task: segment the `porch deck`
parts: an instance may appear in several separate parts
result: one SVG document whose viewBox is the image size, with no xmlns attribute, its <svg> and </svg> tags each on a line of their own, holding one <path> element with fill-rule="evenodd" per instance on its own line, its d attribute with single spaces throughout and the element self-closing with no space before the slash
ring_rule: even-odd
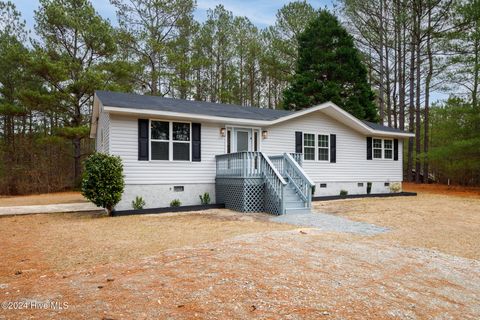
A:
<svg viewBox="0 0 480 320">
<path fill-rule="evenodd" d="M 238 152 L 216 156 L 216 203 L 224 203 L 227 208 L 243 212 L 254 212 L 263 211 L 278 215 L 293 212 L 301 212 L 310 211 L 311 206 L 312 190 L 314 184 L 302 169 L 303 155 L 296 153 L 292 154 L 288 153 L 269 157 L 262 152 Z"/>
</svg>

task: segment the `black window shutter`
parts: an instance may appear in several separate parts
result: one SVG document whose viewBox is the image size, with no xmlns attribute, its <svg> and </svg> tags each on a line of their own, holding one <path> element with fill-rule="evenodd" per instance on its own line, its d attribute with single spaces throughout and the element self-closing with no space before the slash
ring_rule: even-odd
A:
<svg viewBox="0 0 480 320">
<path fill-rule="evenodd" d="M 367 150 L 367 160 L 372 160 L 372 137 L 367 137 L 366 140 L 367 144 L 366 142 Z"/>
<path fill-rule="evenodd" d="M 298 153 L 303 153 L 302 135 L 302 132 L 297 131 L 296 133 L 295 131 L 295 152 Z"/>
<path fill-rule="evenodd" d="M 141 161 L 148 161 L 149 159 L 149 120 L 147 119 L 138 119 L 138 160 Z"/>
<path fill-rule="evenodd" d="M 394 160 L 397 161 L 398 161 L 399 157 L 398 156 L 399 151 L 398 148 L 398 139 L 394 139 Z"/>
<path fill-rule="evenodd" d="M 192 161 L 196 162 L 200 162 L 201 160 L 201 124 L 199 123 L 192 123 Z"/>
<path fill-rule="evenodd" d="M 336 134 L 330 134 L 330 162 L 332 163 L 336 163 Z"/>
</svg>

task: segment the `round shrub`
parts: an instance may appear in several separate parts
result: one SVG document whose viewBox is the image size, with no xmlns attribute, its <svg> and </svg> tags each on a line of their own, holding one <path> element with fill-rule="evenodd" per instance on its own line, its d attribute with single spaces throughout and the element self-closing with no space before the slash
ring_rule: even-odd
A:
<svg viewBox="0 0 480 320">
<path fill-rule="evenodd" d="M 124 186 L 123 165 L 120 157 L 99 153 L 95 153 L 85 160 L 85 168 L 82 180 L 82 193 L 85 197 L 96 205 L 105 208 L 110 216 L 114 207 L 121 199 L 122 194 L 124 190 Z"/>
</svg>

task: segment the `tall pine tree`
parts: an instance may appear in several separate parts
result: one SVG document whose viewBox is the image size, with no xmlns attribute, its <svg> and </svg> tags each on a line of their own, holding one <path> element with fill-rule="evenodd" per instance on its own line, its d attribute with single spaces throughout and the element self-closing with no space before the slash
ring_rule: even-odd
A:
<svg viewBox="0 0 480 320">
<path fill-rule="evenodd" d="M 359 53 L 355 47 L 352 36 L 342 27 L 336 17 L 324 9 L 319 14 L 299 37 L 298 59 L 295 74 L 288 89 L 284 90 L 284 105 L 285 109 L 297 110 L 309 107 L 329 101 L 333 102 L 360 119 L 376 121 L 378 117 L 373 101 L 374 95 L 367 81 L 367 71 L 361 61 Z"/>
</svg>

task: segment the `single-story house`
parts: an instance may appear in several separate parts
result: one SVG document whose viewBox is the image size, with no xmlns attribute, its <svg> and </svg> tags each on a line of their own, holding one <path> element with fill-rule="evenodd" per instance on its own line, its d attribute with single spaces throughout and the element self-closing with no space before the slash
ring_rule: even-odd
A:
<svg viewBox="0 0 480 320">
<path fill-rule="evenodd" d="M 169 207 L 171 200 L 179 199 L 182 205 L 200 204 L 199 195 L 208 192 L 213 202 L 225 203 L 226 207 L 242 211 L 264 211 L 281 214 L 297 210 L 309 210 L 312 197 L 338 195 L 342 191 L 350 194 L 391 193 L 393 183 L 397 189 L 402 182 L 402 151 L 403 139 L 411 137 L 410 133 L 358 119 L 334 104 L 329 102 L 296 112 L 217 103 L 193 101 L 161 97 L 103 91 L 97 91 L 94 97 L 90 136 L 96 139 L 96 151 L 120 156 L 124 163 L 125 189 L 121 202 L 117 205 L 116 210 L 129 210 L 133 199 L 137 196 L 143 197 L 147 208 Z"/>
</svg>

